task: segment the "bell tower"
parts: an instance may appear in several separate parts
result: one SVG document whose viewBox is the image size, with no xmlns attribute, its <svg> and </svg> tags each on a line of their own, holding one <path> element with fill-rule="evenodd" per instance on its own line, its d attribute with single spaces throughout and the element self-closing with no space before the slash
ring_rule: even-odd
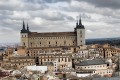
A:
<svg viewBox="0 0 120 80">
<path fill-rule="evenodd" d="M 30 46 L 28 44 L 28 35 L 30 31 L 29 30 L 28 23 L 27 25 L 27 29 L 25 28 L 25 24 L 23 19 L 23 27 L 20 34 L 21 34 L 21 45 L 25 47 L 26 47 Z"/>
<path fill-rule="evenodd" d="M 81 16 L 79 20 L 77 20 L 77 21 L 75 29 L 75 31 L 77 35 L 77 46 L 85 45 L 85 28 L 83 24 L 82 26 L 81 18 Z"/>
</svg>

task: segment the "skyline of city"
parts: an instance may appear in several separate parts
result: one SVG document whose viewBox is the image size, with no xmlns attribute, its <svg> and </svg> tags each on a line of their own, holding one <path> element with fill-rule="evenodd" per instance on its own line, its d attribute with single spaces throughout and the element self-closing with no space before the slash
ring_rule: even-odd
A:
<svg viewBox="0 0 120 80">
<path fill-rule="evenodd" d="M 120 1 L 118 0 L 113 0 L 115 1 L 109 0 L 106 1 L 106 2 L 103 0 L 90 0 L 92 1 L 86 0 L 60 0 L 62 1 L 56 0 L 1 0 L 0 3 L 0 41 L 1 43 L 20 42 L 20 31 L 22 28 L 22 26 L 23 18 L 27 26 L 27 22 L 30 28 L 31 31 L 38 32 L 57 32 L 74 31 L 74 29 L 73 29 L 76 25 L 76 17 L 81 14 L 82 22 L 86 29 L 86 39 L 91 38 L 106 38 L 119 37 L 119 33 L 120 28 L 119 27 L 120 23 L 119 18 L 120 16 L 118 15 L 120 12 Z"/>
<path fill-rule="evenodd" d="M 120 31 L 120 1 L 118 0 L 0 0 L 0 80 L 104 80 L 119 80 L 120 78 L 120 35 L 119 37 Z"/>
</svg>

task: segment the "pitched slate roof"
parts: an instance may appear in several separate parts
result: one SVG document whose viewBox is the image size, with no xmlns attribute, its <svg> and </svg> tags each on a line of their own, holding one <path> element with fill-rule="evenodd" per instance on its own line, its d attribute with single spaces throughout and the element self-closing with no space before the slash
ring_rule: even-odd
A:
<svg viewBox="0 0 120 80">
<path fill-rule="evenodd" d="M 97 65 L 106 64 L 105 60 L 99 59 L 95 59 L 91 60 L 85 60 L 75 65 L 80 66 L 94 65 Z"/>
<path fill-rule="evenodd" d="M 76 33 L 74 32 L 53 32 L 43 33 L 31 32 L 30 34 L 29 32 L 29 37 L 55 37 L 62 36 L 60 37 L 65 36 L 76 36 Z"/>
<path fill-rule="evenodd" d="M 105 78 L 94 78 L 91 80 L 120 80 L 120 77 L 113 77 L 107 78 L 103 77 Z"/>
</svg>

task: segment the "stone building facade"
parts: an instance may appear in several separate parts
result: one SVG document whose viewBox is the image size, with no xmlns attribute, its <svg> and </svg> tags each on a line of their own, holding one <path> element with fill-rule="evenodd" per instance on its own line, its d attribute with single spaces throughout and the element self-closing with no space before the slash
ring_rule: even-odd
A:
<svg viewBox="0 0 120 80">
<path fill-rule="evenodd" d="M 107 76 L 111 77 L 113 73 L 113 69 L 109 66 L 107 64 L 105 60 L 101 59 L 93 59 L 91 60 L 85 60 L 75 65 L 75 69 L 79 72 L 76 73 L 80 74 L 78 75 L 82 77 L 84 74 L 84 78 L 85 77 L 97 74 L 97 75 L 102 76 Z"/>
<path fill-rule="evenodd" d="M 47 47 L 58 47 L 67 46 L 65 47 L 70 46 L 76 46 L 85 45 L 85 29 L 83 24 L 82 26 L 81 20 L 80 18 L 78 22 L 77 20 L 76 26 L 73 32 L 51 32 L 41 33 L 33 32 L 29 31 L 29 27 L 27 23 L 27 29 L 25 28 L 25 24 L 23 20 L 23 29 L 21 31 L 21 42 L 22 46 L 24 46 L 28 48 L 33 48 L 38 47 L 36 48 Z"/>
</svg>

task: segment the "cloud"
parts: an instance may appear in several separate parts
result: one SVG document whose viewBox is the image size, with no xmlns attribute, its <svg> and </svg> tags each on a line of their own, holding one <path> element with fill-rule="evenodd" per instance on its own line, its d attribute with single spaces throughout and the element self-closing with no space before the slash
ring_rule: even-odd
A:
<svg viewBox="0 0 120 80">
<path fill-rule="evenodd" d="M 28 23 L 31 31 L 40 32 L 53 32 L 70 31 L 74 31 L 75 25 L 76 27 L 76 23 L 77 15 L 78 17 L 81 13 L 82 23 L 86 29 L 86 38 L 98 38 L 115 37 L 119 37 L 120 31 L 119 33 L 120 27 L 119 29 L 120 23 L 120 1 L 118 0 L 74 0 L 0 0 L 0 41 L 3 42 L 12 42 L 10 41 L 20 42 L 20 31 L 22 27 L 22 22 L 24 18 L 25 24 L 27 24 Z"/>
<path fill-rule="evenodd" d="M 71 2 L 71 0 L 42 0 L 47 3 L 52 3 L 63 2 Z"/>
<path fill-rule="evenodd" d="M 120 7 L 120 0 L 76 0 L 78 1 L 82 1 L 93 4 L 94 5 L 97 7 L 102 7 L 106 8 L 119 9 Z"/>
</svg>

